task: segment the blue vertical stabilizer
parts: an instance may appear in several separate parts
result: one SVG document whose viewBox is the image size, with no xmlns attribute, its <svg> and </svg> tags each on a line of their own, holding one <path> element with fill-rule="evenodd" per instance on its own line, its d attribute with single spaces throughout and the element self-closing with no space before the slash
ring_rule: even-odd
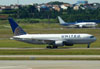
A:
<svg viewBox="0 0 100 69">
<path fill-rule="evenodd" d="M 27 33 L 15 22 L 12 18 L 10 18 L 8 19 L 12 29 L 14 35 L 18 36 L 19 35 L 23 35 Z"/>
</svg>

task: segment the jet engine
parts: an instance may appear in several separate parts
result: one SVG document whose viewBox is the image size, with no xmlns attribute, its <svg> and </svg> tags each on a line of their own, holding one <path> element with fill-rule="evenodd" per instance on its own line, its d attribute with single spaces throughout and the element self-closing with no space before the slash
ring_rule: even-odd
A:
<svg viewBox="0 0 100 69">
<path fill-rule="evenodd" d="M 54 45 L 59 46 L 64 46 L 64 45 L 63 41 L 55 41 Z"/>
<path fill-rule="evenodd" d="M 73 44 L 71 43 L 66 42 L 62 41 L 55 41 L 54 45 L 59 46 L 65 46 L 63 45 L 69 46 L 73 46 Z"/>
<path fill-rule="evenodd" d="M 65 44 L 63 45 L 69 46 L 73 46 L 74 44 L 66 42 L 62 42 Z"/>
</svg>

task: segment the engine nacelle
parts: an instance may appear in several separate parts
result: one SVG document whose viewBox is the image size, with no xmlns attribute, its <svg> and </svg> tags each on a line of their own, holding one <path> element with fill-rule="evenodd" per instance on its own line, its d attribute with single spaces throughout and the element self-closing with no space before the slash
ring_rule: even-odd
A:
<svg viewBox="0 0 100 69">
<path fill-rule="evenodd" d="M 64 46 L 64 45 L 63 41 L 55 41 L 54 45 L 59 46 Z"/>
<path fill-rule="evenodd" d="M 84 28 L 83 27 L 82 25 L 76 25 L 76 27 L 80 28 Z"/>
<path fill-rule="evenodd" d="M 74 44 L 66 42 L 60 41 L 55 41 L 53 45 L 60 46 L 65 46 L 63 45 L 69 46 L 73 46 Z"/>
<path fill-rule="evenodd" d="M 63 41 L 64 45 L 69 46 L 73 46 L 75 44 L 64 42 Z"/>
</svg>

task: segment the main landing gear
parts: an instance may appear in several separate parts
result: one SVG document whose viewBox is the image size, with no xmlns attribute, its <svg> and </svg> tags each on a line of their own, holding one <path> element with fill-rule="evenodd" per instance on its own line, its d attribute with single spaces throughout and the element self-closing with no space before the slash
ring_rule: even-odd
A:
<svg viewBox="0 0 100 69">
<path fill-rule="evenodd" d="M 59 47 L 57 46 L 47 46 L 46 48 L 51 49 L 55 49 Z"/>
<path fill-rule="evenodd" d="M 87 48 L 90 48 L 90 44 L 88 44 Z"/>
</svg>

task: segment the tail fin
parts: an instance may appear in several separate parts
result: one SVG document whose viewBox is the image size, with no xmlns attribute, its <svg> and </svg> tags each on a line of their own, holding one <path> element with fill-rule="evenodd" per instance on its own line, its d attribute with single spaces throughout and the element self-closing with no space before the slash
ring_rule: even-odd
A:
<svg viewBox="0 0 100 69">
<path fill-rule="evenodd" d="M 27 34 L 15 21 L 11 18 L 8 19 L 12 29 L 13 33 L 15 36 Z"/>
<path fill-rule="evenodd" d="M 60 23 L 61 24 L 65 24 L 66 22 L 59 16 L 58 15 L 58 19 Z"/>
</svg>

